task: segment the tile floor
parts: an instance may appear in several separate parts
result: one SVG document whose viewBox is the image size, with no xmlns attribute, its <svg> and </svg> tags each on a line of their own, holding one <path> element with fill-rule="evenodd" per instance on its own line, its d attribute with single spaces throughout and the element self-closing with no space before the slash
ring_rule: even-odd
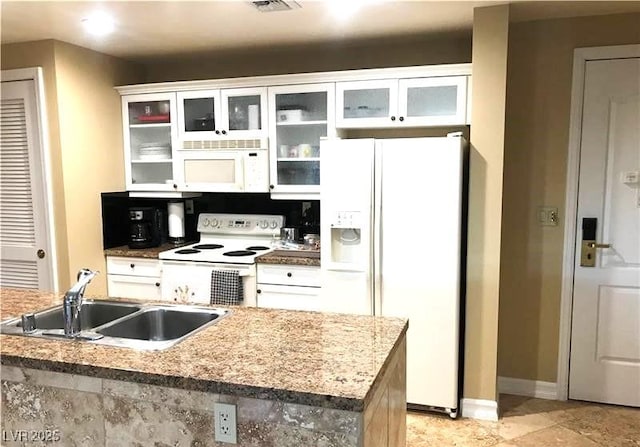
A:
<svg viewBox="0 0 640 447">
<path fill-rule="evenodd" d="M 489 446 L 504 447 L 640 447 L 640 409 L 573 401 L 563 402 L 508 395 L 500 395 L 501 419 L 497 422 L 479 421 L 468 419 L 453 420 L 444 415 L 409 412 L 407 418 L 407 447 L 485 447 Z"/>
</svg>

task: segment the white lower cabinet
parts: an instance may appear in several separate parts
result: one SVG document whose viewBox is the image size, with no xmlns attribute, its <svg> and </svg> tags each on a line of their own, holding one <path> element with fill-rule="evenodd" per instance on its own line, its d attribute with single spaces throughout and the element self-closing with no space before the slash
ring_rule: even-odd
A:
<svg viewBox="0 0 640 447">
<path fill-rule="evenodd" d="M 160 261 L 155 259 L 140 258 L 118 257 L 107 256 L 107 278 L 108 296 L 114 297 L 156 300 L 161 300 L 161 274 Z"/>
<path fill-rule="evenodd" d="M 322 311 L 320 296 L 320 267 L 310 266 L 257 264 L 257 307 L 310 311 Z"/>
</svg>

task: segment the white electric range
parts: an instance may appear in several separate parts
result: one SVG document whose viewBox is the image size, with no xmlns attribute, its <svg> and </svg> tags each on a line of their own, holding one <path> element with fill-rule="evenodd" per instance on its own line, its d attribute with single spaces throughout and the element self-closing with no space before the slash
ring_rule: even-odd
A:
<svg viewBox="0 0 640 447">
<path fill-rule="evenodd" d="M 201 213 L 198 217 L 197 230 L 200 234 L 200 242 L 193 244 L 162 252 L 159 255 L 162 270 L 161 291 L 162 299 L 174 302 L 187 303 L 209 303 L 211 292 L 211 278 L 213 270 L 236 270 L 242 278 L 244 291 L 243 306 L 256 306 L 256 274 L 255 257 L 273 250 L 273 242 L 279 238 L 281 228 L 284 224 L 284 217 L 273 215 L 223 214 Z"/>
</svg>

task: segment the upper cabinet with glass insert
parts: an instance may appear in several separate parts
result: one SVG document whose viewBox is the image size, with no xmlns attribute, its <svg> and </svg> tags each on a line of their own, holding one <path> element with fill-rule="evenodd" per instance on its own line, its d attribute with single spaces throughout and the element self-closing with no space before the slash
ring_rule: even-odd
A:
<svg viewBox="0 0 640 447">
<path fill-rule="evenodd" d="M 174 155 L 176 106 L 175 108 L 175 93 L 161 93 L 157 94 L 146 94 L 123 96 L 122 101 L 124 124 L 125 168 L 127 190 L 152 191 L 173 190 L 177 187 L 174 182 L 173 161 Z"/>
<path fill-rule="evenodd" d="M 269 87 L 270 134 L 269 145 L 270 169 L 270 188 L 272 193 L 282 198 L 318 199 L 320 180 L 320 138 L 335 136 L 334 101 L 335 92 L 333 82 L 323 84 L 309 84 Z"/>
<path fill-rule="evenodd" d="M 406 127 L 449 125 L 461 125 L 466 123 L 467 85 L 467 76 L 444 76 L 439 77 L 340 82 L 336 83 L 336 127 L 341 128 Z"/>
<path fill-rule="evenodd" d="M 178 120 L 178 137 L 183 144 L 183 148 L 190 149 L 190 145 L 184 143 L 209 140 L 234 139 L 241 139 L 245 140 L 265 138 L 267 133 L 266 99 L 267 91 L 266 87 L 254 88 L 222 89 L 177 92 Z"/>
</svg>

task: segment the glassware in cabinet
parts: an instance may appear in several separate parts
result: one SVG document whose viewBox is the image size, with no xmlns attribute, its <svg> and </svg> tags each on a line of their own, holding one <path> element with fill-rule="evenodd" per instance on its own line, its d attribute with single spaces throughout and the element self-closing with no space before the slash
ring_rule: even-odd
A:
<svg viewBox="0 0 640 447">
<path fill-rule="evenodd" d="M 276 87 L 270 89 L 270 99 L 272 120 L 271 145 L 270 155 L 271 161 L 271 188 L 273 193 L 319 193 L 320 171 L 320 138 L 335 136 L 335 130 L 333 110 L 334 92 L 332 84 L 298 86 Z"/>
</svg>

